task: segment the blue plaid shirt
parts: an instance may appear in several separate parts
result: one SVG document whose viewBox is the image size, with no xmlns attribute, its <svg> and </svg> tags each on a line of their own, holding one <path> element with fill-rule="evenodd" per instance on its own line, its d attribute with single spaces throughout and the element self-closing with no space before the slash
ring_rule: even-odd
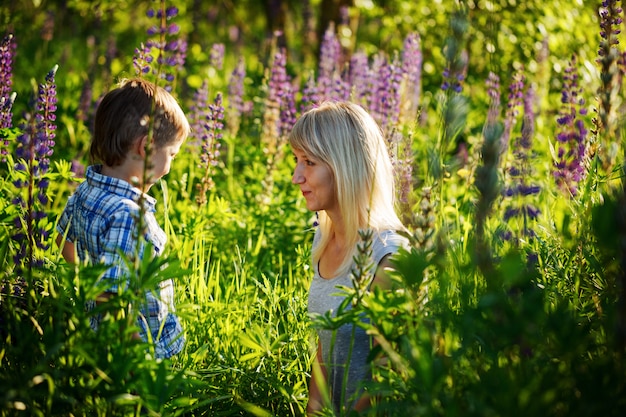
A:
<svg viewBox="0 0 626 417">
<path fill-rule="evenodd" d="M 70 197 L 58 223 L 57 231 L 64 236 L 67 230 L 67 239 L 74 243 L 78 259 L 111 266 L 100 279 L 107 281 L 107 292 L 116 293 L 121 285 L 128 286 L 129 274 L 119 251 L 129 256 L 138 253 L 143 253 L 143 241 L 137 253 L 136 242 L 133 236 L 136 232 L 136 219 L 139 212 L 138 202 L 141 197 L 141 191 L 122 180 L 102 175 L 100 165 L 94 165 L 87 168 L 85 181 L 78 186 L 76 192 Z M 142 339 L 147 342 L 148 330 L 155 345 L 155 353 L 158 358 L 167 358 L 181 351 L 184 344 L 183 330 L 178 318 L 174 313 L 174 289 L 172 279 L 160 282 L 159 287 L 145 293 L 145 304 L 140 308 L 138 322 Z M 166 235 L 158 224 L 154 215 L 156 201 L 153 197 L 143 194 L 145 235 L 146 241 L 152 244 L 154 255 L 162 254 L 166 241 Z M 90 326 L 97 330 L 99 318 L 93 317 Z M 86 308 L 91 309 L 95 306 L 95 301 L 90 301 Z"/>
</svg>

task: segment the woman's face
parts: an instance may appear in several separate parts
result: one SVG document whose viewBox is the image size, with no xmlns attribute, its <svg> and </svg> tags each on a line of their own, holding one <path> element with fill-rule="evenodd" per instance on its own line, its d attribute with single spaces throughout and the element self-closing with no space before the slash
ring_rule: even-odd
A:
<svg viewBox="0 0 626 417">
<path fill-rule="evenodd" d="M 306 201 L 307 209 L 314 211 L 326 210 L 327 212 L 338 211 L 338 206 L 335 183 L 333 174 L 330 168 L 327 164 L 309 156 L 306 152 L 298 149 L 293 149 L 296 164 L 292 180 L 294 184 L 299 185 L 301 191 Z"/>
</svg>

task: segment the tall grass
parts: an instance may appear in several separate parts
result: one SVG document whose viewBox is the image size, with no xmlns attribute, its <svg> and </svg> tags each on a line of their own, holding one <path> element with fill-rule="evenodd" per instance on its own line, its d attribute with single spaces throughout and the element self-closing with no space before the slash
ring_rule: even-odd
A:
<svg viewBox="0 0 626 417">
<path fill-rule="evenodd" d="M 423 53 L 418 34 L 408 33 L 400 51 L 367 48 L 346 56 L 333 32 L 326 32 L 319 67 L 309 68 L 277 49 L 267 61 L 246 54 L 237 62 L 227 49 L 224 61 L 192 74 L 193 63 L 181 66 L 182 36 L 167 39 L 177 44 L 175 67 L 143 74 L 169 86 L 189 111 L 190 119 L 207 127 L 206 133 L 189 139 L 167 178 L 151 190 L 159 202 L 159 220 L 170 239 L 163 260 L 145 260 L 135 271 L 144 286 L 166 277 L 175 278 L 177 312 L 183 320 L 187 341 L 184 351 L 171 360 L 154 361 L 148 345 L 131 340 L 125 320 L 137 296 L 128 291 L 100 308 L 106 319 L 100 331 L 92 332 L 84 302 L 99 293 L 100 265 L 66 265 L 54 244 L 54 222 L 81 175 L 75 173 L 89 139 L 89 120 L 99 94 L 107 90 L 111 68 L 128 75 L 134 56 L 113 59 L 102 75 L 92 66 L 84 70 L 93 75 L 83 90 L 81 75 L 60 65 L 53 82 L 42 78 L 41 85 L 59 84 L 76 94 L 58 98 L 55 145 L 49 171 L 23 170 L 28 164 L 18 149 L 51 130 L 36 122 L 39 109 L 32 106 L 22 120 L 12 112 L 15 98 L 10 89 L 0 90 L 4 159 L 0 168 L 1 281 L 0 304 L 0 415 L 210 415 L 303 416 L 315 326 L 328 326 L 366 314 L 373 324 L 362 324 L 377 340 L 376 352 L 384 356 L 368 389 L 379 393 L 368 415 L 494 415 L 619 415 L 625 401 L 626 300 L 623 263 L 625 234 L 622 123 L 615 111 L 621 104 L 623 62 L 619 31 L 619 2 L 609 0 L 600 7 L 601 50 L 597 68 L 589 69 L 589 61 L 572 59 L 572 51 L 562 51 L 563 77 L 528 71 L 524 62 L 504 77 L 479 80 L 472 66 L 488 64 L 471 52 L 470 35 L 483 36 L 480 17 L 461 7 L 448 16 L 450 26 L 436 82 L 422 78 Z M 310 322 L 305 309 L 310 276 L 309 255 L 314 220 L 290 183 L 292 165 L 283 137 L 310 97 L 357 100 L 385 125 L 389 148 L 396 165 L 402 213 L 410 232 L 411 249 L 398 255 L 392 275 L 400 290 L 391 292 L 346 290 L 347 297 L 358 301 L 352 315 Z M 7 36 L 1 48 L 0 80 L 11 80 L 16 38 Z M 216 107 L 219 94 L 227 114 L 220 128 Z M 584 175 L 565 175 L 563 169 L 584 167 Z M 183 11 L 166 22 L 189 23 Z M 23 187 L 44 180 L 45 187 Z M 542 64 L 540 55 L 527 64 Z M 164 17 L 168 5 L 159 2 Z"/>
</svg>

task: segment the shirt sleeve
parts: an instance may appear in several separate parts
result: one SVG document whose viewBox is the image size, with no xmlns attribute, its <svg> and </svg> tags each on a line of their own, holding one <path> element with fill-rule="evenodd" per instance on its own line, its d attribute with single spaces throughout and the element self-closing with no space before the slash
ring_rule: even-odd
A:
<svg viewBox="0 0 626 417">
<path fill-rule="evenodd" d="M 132 262 L 133 257 L 138 253 L 136 241 L 135 237 L 137 225 L 133 213 L 126 210 L 118 210 L 114 215 L 101 237 L 102 241 L 102 251 L 98 261 L 106 265 L 112 265 L 101 277 L 109 283 L 107 290 L 111 292 L 118 292 L 122 283 L 125 289 L 128 283 L 129 270 L 127 267 L 127 262 Z"/>
<path fill-rule="evenodd" d="M 388 230 L 379 233 L 375 238 L 372 250 L 372 259 L 374 262 L 374 269 L 378 268 L 379 264 L 385 256 L 395 254 L 402 247 L 406 247 L 408 242 L 404 237 L 393 231 Z"/>
</svg>

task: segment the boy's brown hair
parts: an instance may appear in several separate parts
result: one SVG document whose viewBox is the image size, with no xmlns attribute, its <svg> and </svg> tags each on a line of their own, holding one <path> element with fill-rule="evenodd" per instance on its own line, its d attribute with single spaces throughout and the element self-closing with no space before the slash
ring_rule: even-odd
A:
<svg viewBox="0 0 626 417">
<path fill-rule="evenodd" d="M 123 79 L 117 87 L 106 94 L 99 105 L 95 117 L 94 133 L 90 148 L 90 157 L 95 162 L 100 162 L 113 167 L 121 164 L 134 143 L 140 138 L 148 135 L 151 121 L 153 125 L 152 139 L 154 146 L 158 148 L 186 138 L 190 130 L 189 123 L 176 99 L 167 91 L 151 82 L 140 78 Z"/>
</svg>

